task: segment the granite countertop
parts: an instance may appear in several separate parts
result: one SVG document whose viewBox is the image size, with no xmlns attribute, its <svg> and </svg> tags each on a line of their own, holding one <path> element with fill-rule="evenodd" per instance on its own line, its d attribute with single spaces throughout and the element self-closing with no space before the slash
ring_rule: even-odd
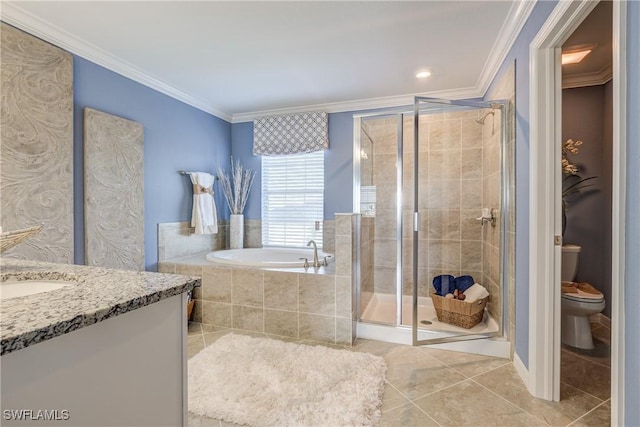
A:
<svg viewBox="0 0 640 427">
<path fill-rule="evenodd" d="M 20 297 L 0 300 L 0 321 L 1 355 L 53 338 L 182 293 L 187 292 L 200 285 L 200 277 L 109 269 L 104 268 L 20 260 L 0 259 L 1 280 L 61 280 L 73 283 L 57 290 Z"/>
</svg>

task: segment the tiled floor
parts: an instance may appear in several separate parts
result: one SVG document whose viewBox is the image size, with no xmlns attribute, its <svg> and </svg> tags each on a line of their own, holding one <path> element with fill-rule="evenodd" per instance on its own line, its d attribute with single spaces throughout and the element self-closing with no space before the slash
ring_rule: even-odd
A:
<svg viewBox="0 0 640 427">
<path fill-rule="evenodd" d="M 610 425 L 609 374 L 607 330 L 598 325 L 593 331 L 597 340 L 596 349 L 590 352 L 582 352 L 564 348 L 562 352 L 561 402 L 549 402 L 531 397 L 509 360 L 421 347 L 414 347 L 367 340 L 358 340 L 352 350 L 373 353 L 384 357 L 388 365 L 387 380 L 383 402 L 380 426 L 408 427 L 415 426 L 604 426 Z M 188 351 L 190 357 L 230 331 L 196 323 L 189 323 Z M 226 427 L 235 425 L 223 421 L 190 415 L 189 427 Z M 254 336 L 265 336 L 261 334 L 250 334 Z M 309 344 L 323 344 L 300 341 Z"/>
</svg>

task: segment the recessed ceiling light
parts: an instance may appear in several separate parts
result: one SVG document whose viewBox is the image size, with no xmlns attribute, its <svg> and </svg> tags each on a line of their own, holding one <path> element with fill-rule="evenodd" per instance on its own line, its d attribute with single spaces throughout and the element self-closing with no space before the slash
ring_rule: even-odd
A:
<svg viewBox="0 0 640 427">
<path fill-rule="evenodd" d="M 582 61 L 596 46 L 596 44 L 585 45 L 573 46 L 563 49 L 562 58 L 562 65 L 569 64 L 576 64 Z"/>
<path fill-rule="evenodd" d="M 416 74 L 416 78 L 421 79 L 427 78 L 427 77 L 431 76 L 431 72 L 427 71 L 421 71 Z"/>
<path fill-rule="evenodd" d="M 582 61 L 591 51 L 592 50 L 583 50 L 585 51 L 580 51 L 569 53 L 563 53 L 562 56 L 562 65 L 571 64 L 576 64 Z"/>
</svg>

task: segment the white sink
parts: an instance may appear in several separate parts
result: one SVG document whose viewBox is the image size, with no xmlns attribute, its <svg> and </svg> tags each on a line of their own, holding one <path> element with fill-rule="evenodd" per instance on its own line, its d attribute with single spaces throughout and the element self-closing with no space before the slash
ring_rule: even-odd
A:
<svg viewBox="0 0 640 427">
<path fill-rule="evenodd" d="M 20 281 L 16 280 L 9 280 L 5 281 L 0 284 L 0 300 L 26 296 L 56 290 L 69 285 L 73 283 L 73 282 L 59 280 L 44 280 L 39 279 L 35 280 L 24 280 Z"/>
</svg>

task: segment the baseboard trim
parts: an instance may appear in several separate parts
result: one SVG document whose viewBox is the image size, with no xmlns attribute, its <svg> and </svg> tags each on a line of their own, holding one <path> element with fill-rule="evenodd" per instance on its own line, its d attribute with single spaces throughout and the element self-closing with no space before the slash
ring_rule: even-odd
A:
<svg viewBox="0 0 640 427">
<path fill-rule="evenodd" d="M 605 327 L 611 329 L 611 319 L 609 318 L 605 315 L 601 313 L 600 313 L 595 314 L 590 316 L 590 321 L 594 323 L 598 323 Z"/>
<path fill-rule="evenodd" d="M 520 358 L 517 353 L 514 353 L 513 364 L 516 371 L 527 388 L 528 390 L 529 386 L 529 373 L 527 368 L 524 364 Z"/>
</svg>

